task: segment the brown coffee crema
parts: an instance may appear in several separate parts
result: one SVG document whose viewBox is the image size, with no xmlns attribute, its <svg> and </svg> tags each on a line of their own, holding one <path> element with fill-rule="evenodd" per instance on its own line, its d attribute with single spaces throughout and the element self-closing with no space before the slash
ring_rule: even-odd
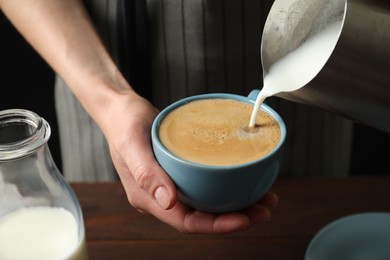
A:
<svg viewBox="0 0 390 260">
<path fill-rule="evenodd" d="M 159 128 L 159 137 L 161 142 L 170 152 L 183 159 L 202 164 L 216 166 L 225 166 L 246 163 L 257 159 L 264 156 L 272 151 L 278 144 L 280 140 L 280 129 L 277 122 L 270 115 L 260 110 L 256 119 L 256 129 L 247 130 L 253 107 L 246 103 L 228 99 L 206 99 L 191 102 L 177 108 L 168 114 L 163 120 Z"/>
</svg>

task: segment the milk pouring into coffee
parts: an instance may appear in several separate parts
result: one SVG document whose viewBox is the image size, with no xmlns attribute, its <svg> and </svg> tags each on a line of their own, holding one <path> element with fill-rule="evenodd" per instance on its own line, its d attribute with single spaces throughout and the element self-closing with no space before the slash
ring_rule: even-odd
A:
<svg viewBox="0 0 390 260">
<path fill-rule="evenodd" d="M 254 107 L 249 125 L 249 127 L 255 127 L 255 119 L 259 108 L 266 98 L 281 92 L 287 92 L 296 90 L 304 86 L 313 78 L 317 75 L 322 68 L 332 52 L 337 42 L 338 37 L 340 33 L 340 22 L 335 22 L 296 49 L 286 55 L 271 66 L 264 78 L 264 85 L 258 96 Z"/>
</svg>

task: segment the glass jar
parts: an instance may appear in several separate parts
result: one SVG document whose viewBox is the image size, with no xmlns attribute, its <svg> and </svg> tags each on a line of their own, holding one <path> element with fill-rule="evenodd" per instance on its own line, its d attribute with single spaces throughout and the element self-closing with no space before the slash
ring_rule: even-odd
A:
<svg viewBox="0 0 390 260">
<path fill-rule="evenodd" d="M 88 259 L 85 241 L 85 234 L 84 223 L 81 208 L 74 192 L 58 170 L 53 160 L 48 146 L 48 142 L 51 132 L 50 126 L 45 120 L 35 113 L 27 110 L 19 109 L 12 109 L 0 111 L 0 259 L 4 260 L 11 259 Z"/>
</svg>

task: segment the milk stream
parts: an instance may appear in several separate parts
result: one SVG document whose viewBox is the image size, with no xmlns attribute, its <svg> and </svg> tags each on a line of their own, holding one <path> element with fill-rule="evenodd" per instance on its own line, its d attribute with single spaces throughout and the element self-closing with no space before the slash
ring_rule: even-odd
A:
<svg viewBox="0 0 390 260">
<path fill-rule="evenodd" d="M 85 243 L 78 238 L 78 225 L 73 215 L 68 211 L 62 208 L 45 207 L 29 207 L 20 209 L 5 216 L 0 219 L 0 259 L 4 260 L 13 259 L 45 260 L 56 259 L 85 259 L 85 250 L 78 247 L 85 247 Z"/>
<path fill-rule="evenodd" d="M 254 127 L 256 116 L 261 105 L 266 98 L 281 92 L 288 92 L 296 90 L 304 86 L 318 74 L 330 56 L 334 49 L 339 36 L 341 27 L 340 22 L 335 22 L 327 27 L 326 29 L 314 36 L 299 47 L 283 57 L 271 66 L 264 78 L 264 85 L 257 98 L 252 113 L 249 125 L 249 127 Z"/>
</svg>

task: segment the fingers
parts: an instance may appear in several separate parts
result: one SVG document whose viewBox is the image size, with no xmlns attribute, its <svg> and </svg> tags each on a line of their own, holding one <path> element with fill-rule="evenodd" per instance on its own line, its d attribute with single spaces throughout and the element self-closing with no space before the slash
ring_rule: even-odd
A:
<svg viewBox="0 0 390 260">
<path fill-rule="evenodd" d="M 259 205 L 261 205 L 268 208 L 273 208 L 277 207 L 278 203 L 279 203 L 279 199 L 277 195 L 275 193 L 271 192 L 267 192 L 257 203 Z"/>
<path fill-rule="evenodd" d="M 163 222 L 171 226 L 182 233 L 193 234 L 204 234 L 217 235 L 226 234 L 243 230 L 249 228 L 251 225 L 251 221 L 245 213 L 240 212 L 236 212 L 224 214 L 216 214 L 204 212 L 192 209 L 179 202 L 174 205 L 174 207 L 168 210 L 163 210 L 157 207 L 151 207 L 148 211 Z"/>
<path fill-rule="evenodd" d="M 187 212 L 183 223 L 185 232 L 195 234 L 195 233 L 202 234 L 224 234 L 239 231 L 248 228 L 250 225 L 250 221 L 248 217 L 244 214 L 235 212 L 236 213 L 230 213 L 218 215 L 214 214 L 197 211 Z"/>
<path fill-rule="evenodd" d="M 250 225 L 256 225 L 254 224 L 264 223 L 270 221 L 271 217 L 271 214 L 269 208 L 266 207 L 259 204 L 256 204 L 244 210 L 243 213 L 248 216 L 249 222 L 250 220 Z"/>
<path fill-rule="evenodd" d="M 195 210 L 188 207 L 179 202 L 170 210 L 163 210 L 151 207 L 150 212 L 164 222 L 182 232 L 192 234 L 209 234 L 218 235 L 231 233 L 241 231 L 249 228 L 254 225 L 268 222 L 271 217 L 270 209 L 265 206 L 260 204 L 256 204 L 242 211 L 225 213 L 226 214 L 216 214 Z M 270 198 L 274 199 L 277 196 L 271 193 Z M 266 201 L 269 200 L 265 198 Z"/>
<path fill-rule="evenodd" d="M 274 194 L 267 195 L 255 205 L 240 212 L 235 212 L 223 214 L 214 214 L 195 210 L 190 208 L 179 202 L 178 202 L 171 208 L 167 210 L 163 209 L 157 204 L 152 201 L 147 195 L 145 191 L 138 187 L 138 186 L 132 178 L 133 184 L 129 190 L 133 194 L 128 194 L 129 200 L 133 206 L 137 208 L 140 211 L 150 213 L 161 221 L 171 226 L 181 232 L 191 234 L 203 234 L 218 235 L 231 233 L 241 231 L 249 228 L 254 225 L 268 222 L 271 216 L 270 209 L 265 206 L 266 204 L 275 205 L 273 201 L 278 197 Z"/>
<path fill-rule="evenodd" d="M 271 217 L 271 214 L 270 209 L 274 208 L 278 205 L 279 201 L 278 197 L 275 193 L 271 192 L 267 192 L 257 203 L 245 210 L 244 209 L 244 213 L 249 217 L 251 225 L 262 223 L 270 221 Z"/>
<path fill-rule="evenodd" d="M 187 233 L 212 234 L 218 235 L 231 233 L 241 231 L 247 229 L 253 225 L 261 223 L 265 223 L 269 221 L 271 216 L 269 209 L 263 206 L 255 205 L 241 212 L 234 212 L 223 214 L 214 214 L 197 211 L 191 211 L 186 214 L 183 224 L 184 228 L 183 230 Z"/>
</svg>

